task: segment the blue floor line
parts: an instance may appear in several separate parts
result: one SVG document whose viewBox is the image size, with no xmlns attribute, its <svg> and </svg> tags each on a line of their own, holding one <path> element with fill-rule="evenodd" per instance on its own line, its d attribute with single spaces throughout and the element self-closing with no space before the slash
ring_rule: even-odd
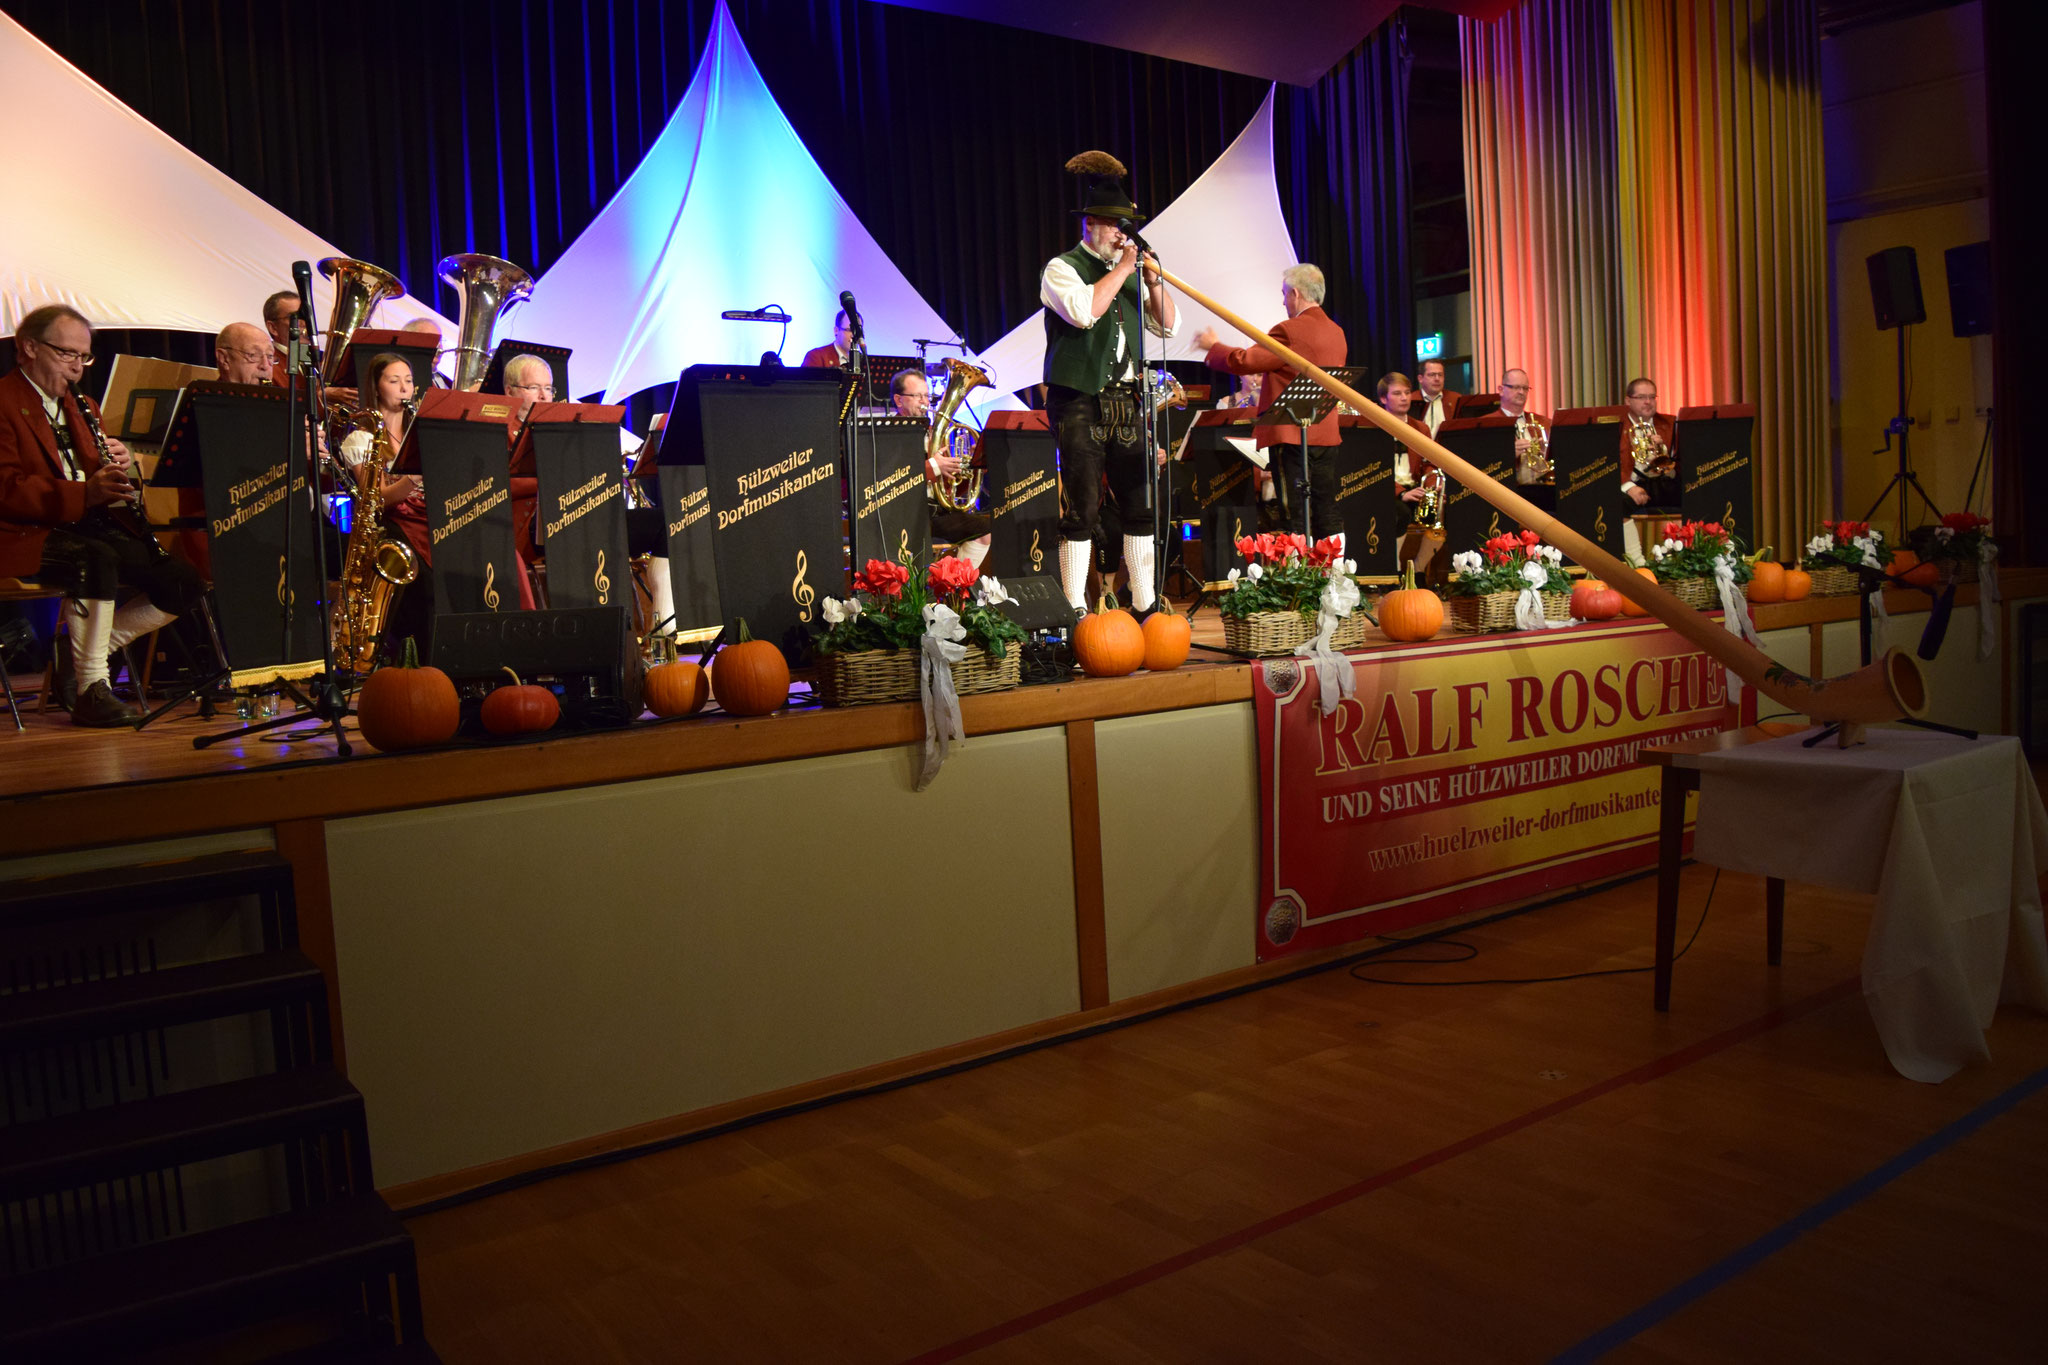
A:
<svg viewBox="0 0 2048 1365">
<path fill-rule="evenodd" d="M 1553 1357 L 1555 1362 L 1572 1365 L 1595 1360 L 1749 1270 L 1794 1241 L 1869 1196 L 1934 1155 L 1980 1129 L 2048 1085 L 2048 1068 L 2044 1068 L 1839 1190 L 1797 1214 L 1690 1279 Z"/>
</svg>

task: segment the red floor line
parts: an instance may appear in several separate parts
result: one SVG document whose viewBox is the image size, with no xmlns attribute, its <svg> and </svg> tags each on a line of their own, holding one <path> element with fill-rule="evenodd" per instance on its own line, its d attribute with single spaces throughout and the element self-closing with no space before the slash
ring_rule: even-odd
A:
<svg viewBox="0 0 2048 1365">
<path fill-rule="evenodd" d="M 1336 1208 L 1625 1087 L 1654 1081 L 1847 997 L 1861 988 L 1858 976 L 1617 1075 L 1396 1166 L 1212 1240 L 912 1358 L 906 1365 L 936 1365 L 979 1351 L 1241 1247 L 1293 1225 Z"/>
</svg>

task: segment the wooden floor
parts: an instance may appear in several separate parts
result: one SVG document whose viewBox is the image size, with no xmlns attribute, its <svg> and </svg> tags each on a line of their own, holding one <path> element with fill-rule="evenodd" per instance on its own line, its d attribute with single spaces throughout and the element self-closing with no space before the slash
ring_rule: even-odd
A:
<svg viewBox="0 0 2048 1365">
<path fill-rule="evenodd" d="M 1856 988 L 1867 900 L 1792 888 L 1783 967 L 1764 966 L 1761 883 L 1724 874 L 1698 943 L 1678 966 L 1672 1014 L 1653 1013 L 1647 975 L 1436 989 L 1369 984 L 1336 970 L 986 1066 L 416 1217 L 430 1340 L 450 1362 L 668 1361 L 1311 1362 L 1590 1359 L 1609 1344 L 1617 1361 L 2036 1361 L 2048 1336 L 2048 1092 L 1986 1111 L 2020 1084 L 2048 1077 L 2048 1019 L 2007 1008 L 1990 1034 L 1995 1061 L 1934 1087 L 1905 1081 L 1888 1068 Z M 1461 965 L 1362 968 L 1371 975 L 1436 980 L 1546 975 L 1647 962 L 1653 883 L 1642 881 L 1461 933 L 1480 953 Z M 1706 897 L 1712 870 L 1689 869 L 1685 929 Z M 1933 1138 L 1925 1159 L 1854 1189 Z"/>
</svg>

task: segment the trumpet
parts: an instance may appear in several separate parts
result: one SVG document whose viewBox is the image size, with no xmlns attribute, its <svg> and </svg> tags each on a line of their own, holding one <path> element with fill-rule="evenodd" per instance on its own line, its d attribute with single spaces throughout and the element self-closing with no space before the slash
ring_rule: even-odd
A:
<svg viewBox="0 0 2048 1365">
<path fill-rule="evenodd" d="M 1641 421 L 1631 416 L 1630 441 L 1632 462 L 1638 476 L 1648 478 L 1668 478 L 1677 474 L 1676 459 L 1669 446 L 1658 437 L 1654 421 Z"/>
<path fill-rule="evenodd" d="M 1516 417 L 1514 430 L 1518 448 L 1524 440 L 1530 443 L 1526 452 L 1517 456 L 1521 476 L 1516 481 L 1528 484 L 1538 484 L 1552 482 L 1554 470 L 1547 453 L 1549 433 L 1534 416 L 1526 413 Z"/>
<path fill-rule="evenodd" d="M 1424 497 L 1416 504 L 1415 523 L 1430 532 L 1441 535 L 1444 529 L 1444 515 L 1446 500 L 1446 480 L 1442 471 L 1432 465 L 1422 476 L 1419 482 Z"/>
</svg>

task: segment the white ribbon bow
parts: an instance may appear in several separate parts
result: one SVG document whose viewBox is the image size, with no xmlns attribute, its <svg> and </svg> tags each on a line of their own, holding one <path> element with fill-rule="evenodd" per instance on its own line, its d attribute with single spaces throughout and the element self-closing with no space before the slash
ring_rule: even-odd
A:
<svg viewBox="0 0 2048 1365">
<path fill-rule="evenodd" d="M 1724 614 L 1724 628 L 1755 646 L 1760 643 L 1749 614 L 1746 596 L 1735 579 L 1735 562 L 1732 553 L 1725 553 L 1713 559 L 1713 576 Z M 1743 696 L 1744 683 L 1731 669 L 1725 673 L 1730 701 L 1740 708 Z"/>
<path fill-rule="evenodd" d="M 1317 633 L 1313 639 L 1295 647 L 1293 654 L 1306 657 L 1316 670 L 1319 684 L 1318 705 L 1324 715 L 1332 714 L 1341 700 L 1355 694 L 1355 673 L 1350 661 L 1330 647 L 1334 631 L 1341 620 L 1349 615 L 1360 601 L 1360 591 L 1354 579 L 1333 566 L 1319 603 L 1317 618 Z"/>
<path fill-rule="evenodd" d="M 1549 568 L 1536 560 L 1526 560 L 1518 571 L 1525 585 L 1518 593 L 1515 605 L 1515 622 L 1518 630 L 1531 631 L 1562 627 L 1574 624 L 1569 621 L 1552 621 L 1546 618 L 1542 598 L 1542 590 L 1549 582 Z"/>
<path fill-rule="evenodd" d="M 1980 660 L 1989 660 L 1996 654 L 1998 647 L 1997 609 L 2000 598 L 1995 559 L 1997 552 L 1997 545 L 1987 535 L 1980 544 L 1978 554 L 1980 595 L 1978 609 L 1978 656 Z"/>
<path fill-rule="evenodd" d="M 927 630 L 921 639 L 920 678 L 920 699 L 925 717 L 924 759 L 914 789 L 921 792 L 931 784 L 947 757 L 951 740 L 964 740 L 964 730 L 952 674 L 952 665 L 963 660 L 967 649 L 956 641 L 966 638 L 966 630 L 957 613 L 941 603 L 928 604 L 922 612 Z"/>
</svg>

